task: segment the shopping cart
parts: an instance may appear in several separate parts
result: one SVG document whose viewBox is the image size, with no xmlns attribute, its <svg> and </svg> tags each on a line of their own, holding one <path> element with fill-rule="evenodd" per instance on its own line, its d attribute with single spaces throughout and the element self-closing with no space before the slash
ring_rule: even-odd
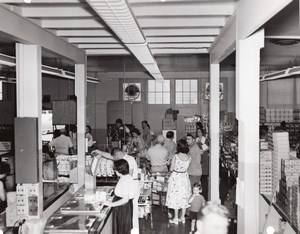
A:
<svg viewBox="0 0 300 234">
<path fill-rule="evenodd" d="M 152 206 L 152 191 L 153 181 L 151 180 L 143 180 L 145 181 L 140 181 L 140 196 L 138 202 L 139 214 L 139 218 L 151 219 L 150 220 L 150 224 L 152 230 L 153 229 L 153 225 Z"/>
</svg>

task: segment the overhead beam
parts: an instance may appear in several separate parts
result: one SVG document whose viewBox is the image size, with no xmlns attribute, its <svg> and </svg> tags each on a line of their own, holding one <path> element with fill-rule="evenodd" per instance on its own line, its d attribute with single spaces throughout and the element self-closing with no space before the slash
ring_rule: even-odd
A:
<svg viewBox="0 0 300 234">
<path fill-rule="evenodd" d="M 73 43 L 118 43 L 120 42 L 116 39 L 112 37 L 99 37 L 95 38 L 91 37 L 90 38 L 86 37 L 79 37 L 81 38 L 73 37 L 75 38 L 70 38 L 69 37 L 68 42 Z"/>
<path fill-rule="evenodd" d="M 99 44 L 77 44 L 78 48 L 85 49 L 110 49 L 108 48 L 115 49 L 121 49 L 126 48 L 123 45 L 119 44 L 111 44 L 113 43 L 106 44 L 103 43 Z"/>
<path fill-rule="evenodd" d="M 116 55 L 130 55 L 131 53 L 127 51 L 129 50 L 123 49 L 87 49 L 85 50 L 87 55 L 97 55 L 101 56 Z"/>
<path fill-rule="evenodd" d="M 104 29 L 95 29 L 87 30 L 83 29 L 81 30 L 56 30 L 56 34 L 57 36 L 68 37 L 81 37 L 98 36 L 112 36 L 112 34 L 106 30 Z"/>
<path fill-rule="evenodd" d="M 143 16 L 188 16 L 186 15 L 193 16 L 228 16 L 233 14 L 235 9 L 235 4 L 231 2 L 226 2 L 222 3 L 218 2 L 204 2 L 206 3 L 192 2 L 193 3 L 188 2 L 184 4 L 180 3 L 174 4 L 176 3 L 170 4 L 163 4 L 159 1 L 151 3 L 151 5 L 141 5 L 143 4 L 136 5 L 132 5 L 132 9 L 136 17 Z"/>
<path fill-rule="evenodd" d="M 205 53 L 206 54 L 208 53 L 208 49 L 189 49 L 183 48 L 185 49 L 151 49 L 151 52 L 154 54 L 201 54 Z"/>
<path fill-rule="evenodd" d="M 145 4 L 149 3 L 158 2 L 155 0 L 129 0 L 129 3 L 132 4 Z M 210 0 L 210 2 L 237 2 L 237 0 Z M 175 2 L 174 3 L 178 2 L 182 3 L 184 1 L 180 0 L 168 0 L 166 4 L 171 3 Z M 189 0 L 189 2 L 206 2 L 209 0 Z M 162 3 L 160 4 L 164 4 L 166 3 Z"/>
<path fill-rule="evenodd" d="M 143 32 L 146 37 L 151 36 L 203 36 L 201 35 L 214 36 L 219 35 L 220 31 L 221 31 L 220 28 L 192 28 L 182 27 L 184 28 L 172 29 L 163 29 L 159 28 L 151 29 L 145 28 L 144 27 Z"/>
<path fill-rule="evenodd" d="M 220 63 L 223 59 L 230 55 L 235 49 L 236 37 L 236 16 L 233 16 L 228 24 L 224 28 L 221 33 L 211 47 L 209 51 L 210 53 L 210 63 L 212 64 L 216 64 Z"/>
<path fill-rule="evenodd" d="M 44 19 L 42 20 L 41 21 L 41 27 L 46 28 L 64 28 L 62 29 L 69 28 L 76 28 L 74 29 L 83 28 L 98 28 L 102 29 L 105 28 L 105 25 L 98 20 L 96 19 L 67 19 L 69 20 L 63 19 Z"/>
<path fill-rule="evenodd" d="M 63 4 L 72 3 L 70 4 L 78 3 L 82 3 L 82 0 L 34 0 L 34 3 L 43 3 L 47 4 L 52 3 L 52 4 L 55 3 Z M 0 3 L 17 4 L 15 3 L 24 3 L 24 0 L 0 0 Z"/>
<path fill-rule="evenodd" d="M 189 48 L 207 48 L 211 46 L 211 43 L 155 43 L 153 44 L 148 44 L 148 45 L 151 49 L 164 48 L 182 48 L 180 49 Z"/>
<path fill-rule="evenodd" d="M 237 28 L 238 33 L 237 38 L 240 39 L 244 39 L 252 34 L 262 26 L 270 19 L 286 6 L 294 0 L 263 0 L 265 1 L 257 0 L 248 0 L 246 1 L 242 1 L 237 13 L 237 19 L 238 23 Z"/>
<path fill-rule="evenodd" d="M 177 37 L 173 36 L 175 37 L 147 37 L 147 42 L 150 43 L 164 43 L 169 42 L 167 43 L 174 42 L 213 42 L 215 39 L 215 37 L 211 37 L 205 36 L 201 37 L 195 36 L 197 37 Z"/>
<path fill-rule="evenodd" d="M 64 40 L 43 29 L 31 22 L 25 19 L 19 15 L 4 8 L 0 6 L 0 31 L 5 34 L 16 39 L 16 41 L 22 42 L 22 43 L 39 45 L 42 47 L 72 60 L 80 63 L 85 61 L 85 55 L 83 51 L 68 43 Z"/>
<path fill-rule="evenodd" d="M 33 5 L 29 5 L 27 6 L 23 6 L 22 9 L 22 16 L 24 17 L 39 18 L 47 18 L 64 17 L 62 18 L 69 17 L 91 17 L 93 16 L 89 10 L 90 9 L 82 7 L 76 6 L 65 6 L 57 5 L 51 6 L 53 5 L 37 6 Z"/>
<path fill-rule="evenodd" d="M 142 29 L 147 28 L 151 28 L 156 27 L 160 28 L 167 27 L 221 27 L 225 26 L 226 22 L 226 17 L 215 16 L 213 17 L 172 17 L 168 18 L 168 17 L 141 18 L 137 18 L 138 22 Z"/>
</svg>

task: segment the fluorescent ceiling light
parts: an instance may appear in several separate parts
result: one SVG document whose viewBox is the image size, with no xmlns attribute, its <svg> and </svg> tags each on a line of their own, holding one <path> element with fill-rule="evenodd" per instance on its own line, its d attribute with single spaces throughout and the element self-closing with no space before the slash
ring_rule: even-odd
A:
<svg viewBox="0 0 300 234">
<path fill-rule="evenodd" d="M 261 82 L 266 81 L 279 79 L 288 78 L 295 76 L 299 76 L 300 72 L 300 66 L 296 66 L 298 67 L 294 67 L 283 70 L 270 73 L 266 74 L 262 76 L 260 76 L 260 80 Z"/>
<path fill-rule="evenodd" d="M 154 73 L 160 73 L 160 71 L 158 67 L 156 62 L 154 63 L 146 64 L 142 64 L 149 72 L 149 73 L 153 74 Z"/>
<path fill-rule="evenodd" d="M 98 14 L 126 46 L 131 52 L 148 71 L 154 78 L 153 72 L 157 74 L 160 73 L 158 67 L 154 68 L 153 66 L 146 66 L 143 64 L 156 64 L 155 60 L 148 46 L 145 38 L 139 26 L 126 1 L 127 0 L 86 0 L 89 4 Z"/>
<path fill-rule="evenodd" d="M 52 67 L 44 65 L 42 65 L 42 73 L 44 74 L 48 74 L 68 79 L 75 79 L 75 73 Z M 16 66 L 16 61 L 15 57 L 10 56 L 3 54 L 0 53 L 0 64 L 10 66 Z M 87 76 L 87 82 L 94 83 L 100 83 L 100 81 L 96 78 Z M 9 82 L 14 82 L 16 78 L 14 78 L 0 77 L 0 78 L 5 80 L 9 80 Z"/>
<path fill-rule="evenodd" d="M 145 39 L 140 29 L 125 0 L 86 0 L 89 4 L 122 41 L 124 43 L 144 43 Z"/>
<path fill-rule="evenodd" d="M 146 43 L 142 44 L 125 44 L 128 48 L 134 55 L 139 61 L 140 63 L 144 64 L 151 63 L 155 63 L 154 57 L 152 55 Z"/>
<path fill-rule="evenodd" d="M 24 2 L 29 4 L 30 2 L 31 4 L 31 0 L 24 0 Z"/>
<path fill-rule="evenodd" d="M 8 66 L 15 66 L 16 62 L 16 61 L 15 57 L 10 56 L 3 54 L 0 53 L 0 64 Z"/>
</svg>

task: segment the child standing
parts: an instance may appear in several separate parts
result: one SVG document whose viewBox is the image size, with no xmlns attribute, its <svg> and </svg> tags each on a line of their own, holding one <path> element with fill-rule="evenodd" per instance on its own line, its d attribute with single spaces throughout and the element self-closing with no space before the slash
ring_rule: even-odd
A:
<svg viewBox="0 0 300 234">
<path fill-rule="evenodd" d="M 191 220 L 191 229 L 190 234 L 192 234 L 195 230 L 197 217 L 200 210 L 204 205 L 206 201 L 205 200 L 203 196 L 201 195 L 202 189 L 201 183 L 196 183 L 194 184 L 193 185 L 193 193 L 190 198 L 189 200 L 189 204 L 191 205 L 189 209 L 189 216 Z"/>
</svg>

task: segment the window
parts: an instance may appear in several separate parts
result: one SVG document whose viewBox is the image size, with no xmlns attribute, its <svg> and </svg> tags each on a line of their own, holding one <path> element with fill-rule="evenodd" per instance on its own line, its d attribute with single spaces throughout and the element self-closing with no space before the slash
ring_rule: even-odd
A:
<svg viewBox="0 0 300 234">
<path fill-rule="evenodd" d="M 0 81 L 0 100 L 3 100 L 3 88 L 2 83 L 4 82 Z"/>
<path fill-rule="evenodd" d="M 153 80 L 149 80 L 148 83 L 148 104 L 170 104 L 170 80 L 158 81 Z"/>
<path fill-rule="evenodd" d="M 198 83 L 196 79 L 190 80 L 185 80 L 187 79 L 183 80 L 176 80 L 176 104 L 197 104 L 198 102 Z"/>
</svg>

